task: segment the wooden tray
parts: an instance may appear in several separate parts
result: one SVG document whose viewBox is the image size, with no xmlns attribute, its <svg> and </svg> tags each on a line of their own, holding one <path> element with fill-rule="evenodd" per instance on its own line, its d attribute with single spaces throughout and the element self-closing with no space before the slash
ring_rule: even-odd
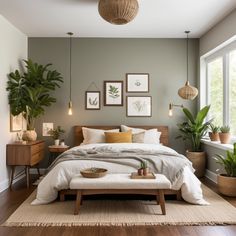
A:
<svg viewBox="0 0 236 236">
<path fill-rule="evenodd" d="M 105 176 L 107 173 L 107 169 L 99 168 L 88 168 L 90 169 L 85 169 L 80 171 L 81 175 L 86 178 L 99 178 Z"/>
<path fill-rule="evenodd" d="M 131 173 L 131 174 L 130 178 L 133 179 L 156 179 L 156 175 L 155 177 L 154 173 L 150 172 L 151 173 L 147 173 L 149 174 L 145 176 L 141 175 L 143 176 L 136 174 L 138 173 L 135 172 Z"/>
</svg>

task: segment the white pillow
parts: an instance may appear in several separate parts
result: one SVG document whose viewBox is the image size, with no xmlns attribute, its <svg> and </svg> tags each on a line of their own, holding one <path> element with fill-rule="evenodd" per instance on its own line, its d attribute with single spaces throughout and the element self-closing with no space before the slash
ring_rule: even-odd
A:
<svg viewBox="0 0 236 236">
<path fill-rule="evenodd" d="M 105 143 L 105 136 L 104 132 L 119 132 L 119 129 L 106 130 L 98 129 L 94 129 L 90 128 L 82 127 L 82 130 L 84 139 L 82 144 L 86 144 L 101 143 Z"/>
<path fill-rule="evenodd" d="M 161 132 L 157 132 L 159 131 L 156 129 L 151 129 L 147 130 L 139 128 L 134 128 L 123 125 L 121 125 L 121 131 L 123 132 L 127 132 L 128 130 L 132 130 L 132 133 L 135 134 L 145 131 L 144 142 L 144 143 L 149 144 L 160 144 L 160 140 Z"/>
</svg>

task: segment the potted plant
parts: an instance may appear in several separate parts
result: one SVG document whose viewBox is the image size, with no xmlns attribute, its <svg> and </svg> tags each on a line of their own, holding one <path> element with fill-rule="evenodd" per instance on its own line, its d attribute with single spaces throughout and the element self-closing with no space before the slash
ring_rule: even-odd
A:
<svg viewBox="0 0 236 236">
<path fill-rule="evenodd" d="M 52 138 L 54 139 L 54 143 L 57 147 L 58 146 L 60 141 L 59 139 L 61 135 L 62 134 L 66 132 L 60 127 L 62 126 L 57 126 L 57 127 L 56 129 L 52 129 L 47 132 L 52 136 Z"/>
<path fill-rule="evenodd" d="M 35 129 L 35 121 L 40 115 L 44 114 L 45 108 L 51 105 L 57 101 L 50 93 L 56 89 L 56 87 L 60 87 L 59 83 L 63 82 L 62 78 L 60 73 L 55 70 L 49 70 L 49 67 L 53 64 L 48 64 L 44 66 L 33 62 L 32 60 L 24 60 L 26 71 L 21 73 L 17 70 L 9 74 L 9 79 L 7 83 L 8 99 L 10 107 L 11 114 L 15 116 L 21 113 L 26 120 L 27 126 L 27 131 L 25 131 L 22 137 L 23 140 L 31 141 L 36 140 L 37 136 Z"/>
<path fill-rule="evenodd" d="M 222 126 L 220 129 L 221 133 L 219 133 L 219 137 L 222 144 L 226 144 L 230 142 L 230 136 L 231 138 L 230 131 L 230 127 L 226 125 Z"/>
<path fill-rule="evenodd" d="M 209 132 L 209 136 L 211 141 L 220 141 L 219 135 L 220 127 L 218 126 L 216 126 L 212 124 L 210 124 L 210 131 L 212 132 Z"/>
<path fill-rule="evenodd" d="M 144 163 L 143 161 L 140 165 L 140 168 L 138 170 L 138 175 L 142 175 L 147 176 L 149 172 L 149 170 L 146 160 Z"/>
<path fill-rule="evenodd" d="M 203 177 L 205 172 L 205 152 L 202 151 L 201 146 L 201 140 L 205 135 L 207 132 L 212 121 L 212 120 L 205 122 L 204 121 L 207 115 L 210 108 L 210 106 L 206 106 L 200 110 L 197 114 L 195 118 L 187 108 L 183 108 L 183 112 L 187 120 L 182 123 L 183 124 L 178 124 L 178 127 L 181 134 L 176 138 L 181 138 L 185 141 L 189 141 L 191 146 L 190 150 L 187 150 L 186 153 L 187 158 L 191 161 L 196 171 L 195 170 L 195 175 L 198 177 Z"/>
<path fill-rule="evenodd" d="M 233 152 L 227 151 L 227 154 L 225 158 L 224 156 L 217 154 L 216 157 L 216 162 L 223 166 L 226 173 L 227 174 L 219 174 L 217 177 L 218 186 L 219 192 L 227 196 L 236 197 L 236 143 L 234 143 L 234 145 Z"/>
</svg>

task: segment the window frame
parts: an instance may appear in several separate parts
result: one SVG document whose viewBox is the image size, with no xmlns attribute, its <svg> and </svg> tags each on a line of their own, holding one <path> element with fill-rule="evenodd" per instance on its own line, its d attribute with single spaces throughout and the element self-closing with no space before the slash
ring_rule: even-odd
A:
<svg viewBox="0 0 236 236">
<path fill-rule="evenodd" d="M 209 63 L 219 58 L 222 58 L 223 74 L 223 125 L 229 125 L 230 121 L 229 97 L 230 96 L 229 91 L 229 85 L 230 81 L 229 74 L 229 56 L 230 52 L 236 50 L 236 34 L 235 36 L 231 38 L 231 39 L 219 46 L 208 53 L 200 57 L 200 108 L 204 107 L 205 105 L 209 104 L 209 95 L 208 91 L 209 87 L 208 68 L 208 63 Z M 231 138 L 236 141 L 236 134 Z"/>
</svg>

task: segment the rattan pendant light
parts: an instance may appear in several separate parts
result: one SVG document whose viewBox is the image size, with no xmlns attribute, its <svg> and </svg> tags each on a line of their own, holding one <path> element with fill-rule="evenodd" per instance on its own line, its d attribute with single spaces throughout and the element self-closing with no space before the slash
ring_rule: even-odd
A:
<svg viewBox="0 0 236 236">
<path fill-rule="evenodd" d="M 197 97 L 198 93 L 198 89 L 190 85 L 188 78 L 188 43 L 189 39 L 188 34 L 189 36 L 190 31 L 185 31 L 185 32 L 187 36 L 186 43 L 187 51 L 186 49 L 187 55 L 187 80 L 184 87 L 180 88 L 178 91 L 179 96 L 184 99 L 188 100 L 192 100 Z"/>
<path fill-rule="evenodd" d="M 98 9 L 100 15 L 103 19 L 112 24 L 119 25 L 127 24 L 128 23 L 134 19 L 138 12 L 139 6 L 137 0 L 99 0 Z"/>
</svg>

